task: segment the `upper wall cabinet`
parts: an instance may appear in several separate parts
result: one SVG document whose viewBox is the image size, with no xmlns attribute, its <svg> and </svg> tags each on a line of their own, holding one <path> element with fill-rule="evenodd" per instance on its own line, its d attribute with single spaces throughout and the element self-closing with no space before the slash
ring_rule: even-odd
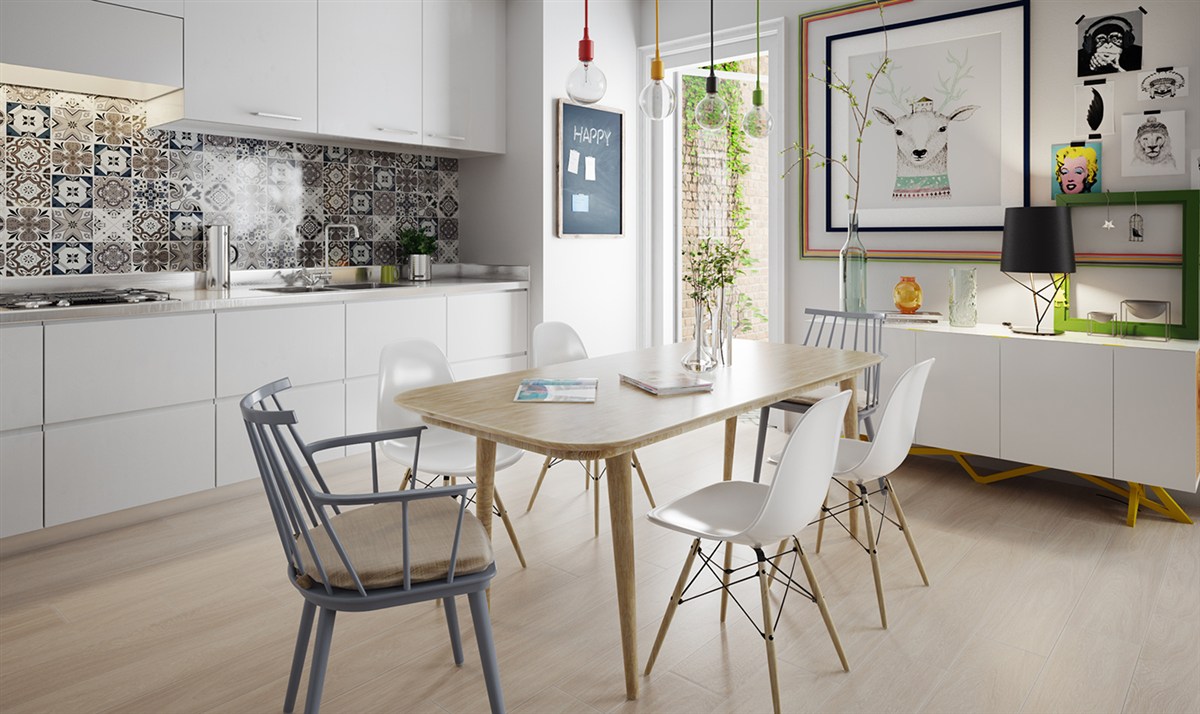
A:
<svg viewBox="0 0 1200 714">
<path fill-rule="evenodd" d="M 395 0 L 388 2 L 373 0 L 320 0 L 318 7 L 319 24 L 318 115 L 319 133 L 370 140 L 420 144 L 422 135 L 422 0 Z"/>
<path fill-rule="evenodd" d="M 176 17 L 89 0 L 3 0 L 0 4 L 0 83 L 18 84 L 74 92 L 101 94 L 145 100 L 171 92 L 183 86 L 183 21 Z"/>
<path fill-rule="evenodd" d="M 503 153 L 505 146 L 505 4 L 491 0 L 471 0 L 452 2 L 425 1 L 424 6 L 423 31 L 423 77 L 424 81 L 422 110 L 425 145 L 486 152 Z"/>
<path fill-rule="evenodd" d="M 317 132 L 317 0 L 292 0 L 286 3 L 270 0 L 186 0 L 185 43 L 186 70 L 182 114 L 190 120 L 305 132 Z"/>
</svg>

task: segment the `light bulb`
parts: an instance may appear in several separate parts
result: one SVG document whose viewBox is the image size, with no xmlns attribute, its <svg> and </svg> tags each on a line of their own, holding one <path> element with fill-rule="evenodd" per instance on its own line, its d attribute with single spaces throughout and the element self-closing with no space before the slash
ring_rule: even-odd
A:
<svg viewBox="0 0 1200 714">
<path fill-rule="evenodd" d="M 717 93 L 707 93 L 705 98 L 698 102 L 694 111 L 695 120 L 700 127 L 707 131 L 718 131 L 725 127 L 729 119 L 729 111 L 726 103 Z"/>
<path fill-rule="evenodd" d="M 651 120 L 660 121 L 671 115 L 675 107 L 676 99 L 673 89 L 662 80 L 654 80 L 646 85 L 640 94 L 639 103 L 642 112 Z"/>
<path fill-rule="evenodd" d="M 603 72 L 592 62 L 581 61 L 569 75 L 567 79 L 566 90 L 570 98 L 574 101 L 581 104 L 593 104 L 603 98 L 607 88 L 607 81 Z"/>
<path fill-rule="evenodd" d="M 771 130 L 773 123 L 771 115 L 763 105 L 755 105 L 745 114 L 742 124 L 746 134 L 755 139 L 762 139 L 767 138 Z"/>
</svg>

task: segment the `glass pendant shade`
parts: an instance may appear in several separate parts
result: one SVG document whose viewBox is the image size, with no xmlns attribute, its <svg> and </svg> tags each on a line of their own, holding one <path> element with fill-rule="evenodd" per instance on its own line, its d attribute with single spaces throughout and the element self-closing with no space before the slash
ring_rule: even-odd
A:
<svg viewBox="0 0 1200 714">
<path fill-rule="evenodd" d="M 694 113 L 697 124 L 706 131 L 718 131 L 725 127 L 729 119 L 729 112 L 727 104 L 716 92 L 707 94 L 696 106 Z"/>
<path fill-rule="evenodd" d="M 773 125 L 772 117 L 763 105 L 755 105 L 746 114 L 743 119 L 743 128 L 746 134 L 755 139 L 764 139 L 768 137 Z"/>
<path fill-rule="evenodd" d="M 569 75 L 567 80 L 566 89 L 568 96 L 577 103 L 584 104 L 593 104 L 603 98 L 607 88 L 607 81 L 603 72 L 592 62 L 585 62 L 581 61 Z"/>
<path fill-rule="evenodd" d="M 675 107 L 676 100 L 675 91 L 663 80 L 654 80 L 645 86 L 640 94 L 639 105 L 642 112 L 651 120 L 660 121 L 671 115 Z"/>
</svg>

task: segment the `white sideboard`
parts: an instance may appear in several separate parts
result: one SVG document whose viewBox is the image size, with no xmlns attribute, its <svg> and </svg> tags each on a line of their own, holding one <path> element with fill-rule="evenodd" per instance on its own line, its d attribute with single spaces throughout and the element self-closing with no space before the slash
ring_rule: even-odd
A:
<svg viewBox="0 0 1200 714">
<path fill-rule="evenodd" d="M 1014 334 L 999 324 L 956 329 L 943 325 L 887 326 L 882 347 L 887 356 L 882 374 L 882 395 L 887 395 L 898 376 L 915 362 L 934 356 L 938 360 L 928 382 L 915 439 L 920 445 L 1194 493 L 1200 480 L 1200 366 L 1197 341 L 1142 341 L 1073 333 L 1040 337 Z"/>
<path fill-rule="evenodd" d="M 450 334 L 456 349 L 451 358 L 456 376 L 463 378 L 526 368 L 528 290 L 511 282 L 469 285 L 459 282 L 443 290 L 428 286 L 415 290 L 387 290 L 296 298 L 292 301 L 236 298 L 227 308 L 204 301 L 159 304 L 167 313 L 89 318 L 85 307 L 67 317 L 0 325 L 0 538 L 257 477 L 238 403 L 243 394 L 273 379 L 288 376 L 295 387 L 280 398 L 301 417 L 300 432 L 308 441 L 374 430 L 379 352 L 383 344 L 409 338 L 428 338 L 446 351 Z"/>
</svg>

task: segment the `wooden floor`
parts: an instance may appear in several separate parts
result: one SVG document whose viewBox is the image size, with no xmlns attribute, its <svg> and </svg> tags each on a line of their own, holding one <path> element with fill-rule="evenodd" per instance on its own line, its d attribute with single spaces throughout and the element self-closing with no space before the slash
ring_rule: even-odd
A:
<svg viewBox="0 0 1200 714">
<path fill-rule="evenodd" d="M 852 672 L 842 673 L 815 605 L 790 597 L 776 632 L 783 706 L 787 712 L 1200 712 L 1200 530 L 1143 513 L 1135 530 L 1124 526 L 1124 507 L 1088 489 L 1032 479 L 977 486 L 948 461 L 912 457 L 894 478 L 932 581 L 923 588 L 900 532 L 885 530 L 880 547 L 891 629 L 880 629 L 868 558 L 839 528 L 827 529 L 824 551 L 812 558 L 848 655 Z M 38 550 L 0 557 L 0 708 L 1 712 L 279 712 L 302 601 L 286 582 L 279 544 L 260 493 Z M 681 606 L 652 676 L 642 680 L 640 701 L 624 701 L 606 498 L 600 538 L 592 536 L 592 502 L 578 465 L 554 467 L 532 512 L 522 513 L 542 459 L 529 455 L 499 478 L 531 567 L 522 571 L 497 521 L 498 577 L 493 585 L 492 616 L 507 706 L 513 712 L 765 712 L 770 706 L 763 641 L 735 608 L 722 628 L 715 596 Z M 477 712 L 488 707 L 468 616 L 463 620 L 467 665 L 453 667 L 441 611 L 430 604 L 377 613 L 342 615 L 338 620 L 323 705 L 326 712 Z M 643 665 L 686 552 L 688 539 L 652 526 L 642 517 L 636 523 L 640 655 Z M 720 477 L 722 432 L 719 425 L 638 452 L 660 503 Z M 753 425 L 739 429 L 738 473 L 745 478 L 753 454 Z M 745 602 L 754 613 L 758 597 L 751 581 Z M 634 487 L 635 511 L 645 511 L 645 495 Z M 801 537 L 811 545 L 815 527 Z"/>
</svg>

